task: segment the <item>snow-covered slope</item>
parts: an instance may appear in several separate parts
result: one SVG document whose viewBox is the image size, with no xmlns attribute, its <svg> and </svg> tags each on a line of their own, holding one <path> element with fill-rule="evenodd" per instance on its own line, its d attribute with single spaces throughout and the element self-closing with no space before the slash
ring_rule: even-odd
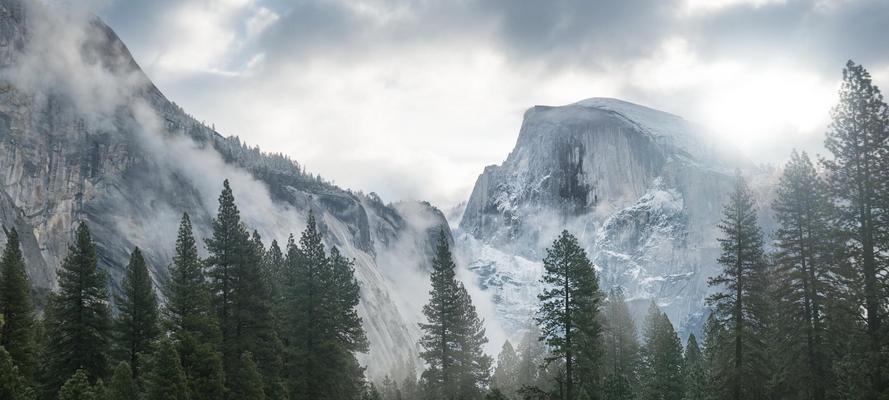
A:
<svg viewBox="0 0 889 400">
<path fill-rule="evenodd" d="M 563 228 L 576 234 L 595 262 L 604 288 L 622 286 L 641 310 L 648 299 L 654 299 L 684 333 L 698 328 L 708 290 L 706 279 L 717 272 L 717 222 L 736 169 L 753 174 L 753 168 L 709 144 L 694 125 L 677 116 L 615 99 L 595 98 L 560 107 L 536 106 L 526 112 L 515 148 L 501 165 L 487 167 L 479 177 L 463 213 L 457 238 L 470 269 L 475 270 L 478 284 L 492 293 L 502 322 L 511 327 L 520 327 L 537 295 L 540 265 L 545 249 Z"/>
</svg>

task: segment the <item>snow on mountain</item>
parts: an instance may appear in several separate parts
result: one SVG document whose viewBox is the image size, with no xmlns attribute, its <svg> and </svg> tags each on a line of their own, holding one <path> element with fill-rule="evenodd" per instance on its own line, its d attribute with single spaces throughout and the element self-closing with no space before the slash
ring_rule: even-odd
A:
<svg viewBox="0 0 889 400">
<path fill-rule="evenodd" d="M 544 250 L 564 228 L 575 234 L 596 264 L 603 289 L 623 287 L 633 309 L 644 310 L 649 300 L 656 300 L 683 334 L 697 330 L 704 315 L 704 299 L 711 293 L 706 280 L 717 272 L 717 224 L 727 192 L 731 189 L 736 169 L 746 175 L 761 174 L 755 168 L 709 142 L 696 126 L 677 116 L 616 99 L 594 98 L 559 107 L 536 106 L 526 111 L 516 146 L 501 166 L 487 166 L 478 179 L 466 206 L 456 235 L 469 269 L 474 272 L 481 289 L 492 292 L 499 318 L 511 332 L 522 325 L 536 302 Z"/>
</svg>

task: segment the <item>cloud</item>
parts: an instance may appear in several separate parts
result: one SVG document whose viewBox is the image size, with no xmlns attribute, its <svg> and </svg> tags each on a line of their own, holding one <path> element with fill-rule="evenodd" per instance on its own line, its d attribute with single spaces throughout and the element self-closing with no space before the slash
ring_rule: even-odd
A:
<svg viewBox="0 0 889 400">
<path fill-rule="evenodd" d="M 232 0 L 222 1 L 115 1 L 97 10 L 121 35 L 161 89 L 190 112 L 265 149 L 287 153 L 309 168 L 344 186 L 380 193 L 387 200 L 425 198 L 444 208 L 467 198 L 476 177 L 485 165 L 501 162 L 514 144 L 523 110 L 535 104 L 564 104 L 595 96 L 614 96 L 671 112 L 705 124 L 717 138 L 724 138 L 758 161 L 780 162 L 792 146 L 819 151 L 829 107 L 844 61 L 850 57 L 874 70 L 877 82 L 885 85 L 889 56 L 883 38 L 889 36 L 889 4 L 876 0 L 758 0 L 584 1 L 516 2 L 507 0 L 438 2 L 415 0 Z"/>
</svg>

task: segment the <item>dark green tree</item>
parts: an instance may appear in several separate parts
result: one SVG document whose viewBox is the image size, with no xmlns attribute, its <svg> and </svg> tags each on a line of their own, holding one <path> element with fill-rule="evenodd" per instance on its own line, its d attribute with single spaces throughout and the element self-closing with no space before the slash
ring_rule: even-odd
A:
<svg viewBox="0 0 889 400">
<path fill-rule="evenodd" d="M 604 358 L 603 362 L 605 379 L 604 395 L 605 399 L 633 399 L 639 384 L 639 371 L 641 363 L 639 343 L 636 328 L 628 307 L 622 290 L 617 288 L 610 291 L 602 312 L 603 330 Z"/>
<path fill-rule="evenodd" d="M 139 395 L 138 389 L 134 379 L 132 370 L 126 361 L 121 361 L 115 369 L 108 386 L 106 390 L 107 396 L 107 400 L 130 400 L 137 399 Z"/>
<path fill-rule="evenodd" d="M 203 270 L 203 265 L 199 257 L 195 238 L 189 216 L 183 213 L 178 233 L 172 264 L 170 268 L 170 281 L 167 291 L 168 300 L 164 309 L 165 323 L 174 342 L 187 378 L 189 396 L 190 400 L 205 400 L 220 399 L 224 394 L 224 374 L 222 364 L 222 357 L 219 349 L 221 338 L 215 312 L 212 307 L 209 289 Z"/>
<path fill-rule="evenodd" d="M 455 266 L 449 245 L 448 237 L 443 228 L 440 232 L 432 267 L 430 299 L 423 309 L 427 322 L 419 324 L 424 333 L 420 342 L 422 348 L 421 355 L 428 368 L 421 374 L 427 399 L 477 399 L 483 396 L 483 388 L 489 378 L 490 358 L 482 352 L 482 345 L 486 342 L 484 330 L 469 296 L 462 284 L 456 280 Z"/>
<path fill-rule="evenodd" d="M 175 346 L 169 338 L 163 338 L 158 343 L 154 352 L 150 357 L 148 368 L 145 374 L 145 392 L 147 400 L 189 400 L 187 379 L 183 369 Z"/>
<path fill-rule="evenodd" d="M 832 267 L 834 259 L 832 222 L 835 214 L 830 203 L 827 185 L 818 177 L 813 165 L 805 153 L 800 154 L 794 151 L 781 177 L 777 191 L 777 197 L 772 205 L 779 227 L 775 234 L 776 259 L 775 278 L 775 345 L 780 349 L 774 353 L 779 369 L 785 372 L 776 378 L 786 398 L 812 399 L 821 400 L 825 398 L 830 364 L 823 343 L 825 339 L 824 315 L 826 299 L 831 295 Z"/>
<path fill-rule="evenodd" d="M 681 343 L 668 317 L 652 301 L 646 318 L 644 331 L 645 343 L 642 350 L 643 360 L 641 399 L 646 400 L 681 400 L 684 393 L 682 370 L 683 360 Z"/>
<path fill-rule="evenodd" d="M 695 334 L 690 334 L 686 345 L 683 368 L 683 377 L 685 388 L 684 400 L 715 400 L 716 398 L 712 392 L 711 384 L 705 360 L 696 338 Z"/>
<path fill-rule="evenodd" d="M 264 384 L 263 379 L 253 358 L 249 351 L 242 354 L 240 364 L 235 374 L 232 378 L 231 389 L 231 398 L 241 400 L 263 400 L 266 398 L 263 388 Z"/>
<path fill-rule="evenodd" d="M 15 366 L 10 355 L 3 346 L 0 346 L 0 399 L 19 400 L 32 400 L 36 397 L 32 388 L 27 382 L 16 365 Z M 0 325 L 2 325 L 2 320 L 0 320 Z"/>
<path fill-rule="evenodd" d="M 574 236 L 564 230 L 559 237 L 547 251 L 547 255 L 544 259 L 544 275 L 542 282 L 546 288 L 539 296 L 541 303 L 537 318 L 552 353 L 547 362 L 561 360 L 564 364 L 564 387 L 565 399 L 571 400 L 578 399 L 582 391 L 589 396 L 595 396 L 599 388 L 599 363 L 602 357 L 601 330 L 598 313 L 601 297 L 598 287 L 598 279 L 592 264 Z"/>
<path fill-rule="evenodd" d="M 94 388 L 89 382 L 86 371 L 82 369 L 78 369 L 64 384 L 59 391 L 58 400 L 99 400 L 96 392 Z"/>
<path fill-rule="evenodd" d="M 107 279 L 105 274 L 97 268 L 97 256 L 95 247 L 86 224 L 82 222 L 76 227 L 74 244 L 69 246 L 69 252 L 62 264 L 59 273 L 59 290 L 51 296 L 47 309 L 47 330 L 46 367 L 44 381 L 49 392 L 54 394 L 67 379 L 80 369 L 91 379 L 106 377 L 108 373 L 108 353 L 111 340 L 111 315 L 108 303 Z"/>
<path fill-rule="evenodd" d="M 886 264 L 885 255 L 889 248 L 889 202 L 889 187 L 885 184 L 889 178 L 889 110 L 866 68 L 849 60 L 844 69 L 838 104 L 832 110 L 832 119 L 824 146 L 832 153 L 834 158 L 822 161 L 827 171 L 827 180 L 838 207 L 839 227 L 848 237 L 846 245 L 860 278 L 859 292 L 863 301 L 868 346 L 865 352 L 855 356 L 867 360 L 870 383 L 869 393 L 862 393 L 863 398 L 874 399 L 885 394 L 887 367 L 884 359 L 885 333 L 882 322 L 886 314 L 887 300 L 885 273 Z"/>
<path fill-rule="evenodd" d="M 738 177 L 736 185 L 724 209 L 724 215 L 719 227 L 723 235 L 718 240 L 723 251 L 718 261 L 725 268 L 718 276 L 710 278 L 709 285 L 719 290 L 707 300 L 714 308 L 715 321 L 725 328 L 725 340 L 719 340 L 711 345 L 730 346 L 730 349 L 718 349 L 726 357 L 720 357 L 718 361 L 730 363 L 730 367 L 722 365 L 714 372 L 721 375 L 715 378 L 724 383 L 720 397 L 736 400 L 764 398 L 764 383 L 768 380 L 770 372 L 767 356 L 766 325 L 767 272 L 764 254 L 762 233 L 758 225 L 756 209 L 751 192 L 742 178 Z"/>
<path fill-rule="evenodd" d="M 17 231 L 13 229 L 7 232 L 7 243 L 0 261 L 0 312 L 5 322 L 0 330 L 0 345 L 6 348 L 14 364 L 26 381 L 33 382 L 37 364 L 36 353 L 34 312 L 30 296 L 30 287 L 21 250 Z"/>
<path fill-rule="evenodd" d="M 152 342 L 160 336 L 159 314 L 157 297 L 154 288 L 145 260 L 140 249 L 136 247 L 133 251 L 121 285 L 123 292 L 115 297 L 118 308 L 118 314 L 114 322 L 115 341 L 119 352 L 123 355 L 122 359 L 130 364 L 134 379 L 139 379 L 141 368 L 139 361 L 139 354 L 150 354 Z"/>
</svg>

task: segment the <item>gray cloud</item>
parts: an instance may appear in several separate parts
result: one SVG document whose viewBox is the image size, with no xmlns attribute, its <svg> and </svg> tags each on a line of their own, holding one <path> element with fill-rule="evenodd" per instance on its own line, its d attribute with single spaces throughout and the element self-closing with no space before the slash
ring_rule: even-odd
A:
<svg viewBox="0 0 889 400">
<path fill-rule="evenodd" d="M 889 82 L 889 3 L 878 0 L 726 0 L 705 2 L 690 0 L 554 1 L 466 0 L 444 2 L 420 0 L 227 0 L 212 2 L 193 0 L 118 0 L 92 6 L 121 36 L 163 92 L 200 118 L 216 124 L 224 133 L 238 135 L 269 150 L 286 152 L 313 170 L 345 186 L 379 193 L 390 200 L 424 198 L 444 207 L 467 197 L 474 179 L 484 165 L 500 162 L 513 145 L 523 108 L 536 104 L 562 104 L 593 96 L 616 96 L 699 120 L 762 161 L 776 162 L 793 147 L 818 151 L 832 94 L 845 59 L 852 58 L 870 67 L 881 85 Z M 773 109 L 795 101 L 792 91 L 807 91 L 796 95 L 809 103 L 789 110 L 790 117 L 776 116 Z M 761 90 L 764 103 L 757 105 L 756 95 L 746 88 Z M 741 129 L 756 130 L 758 135 L 740 134 Z M 765 122 L 737 127 L 748 120 Z M 710 5 L 693 9 L 689 4 Z"/>
</svg>

